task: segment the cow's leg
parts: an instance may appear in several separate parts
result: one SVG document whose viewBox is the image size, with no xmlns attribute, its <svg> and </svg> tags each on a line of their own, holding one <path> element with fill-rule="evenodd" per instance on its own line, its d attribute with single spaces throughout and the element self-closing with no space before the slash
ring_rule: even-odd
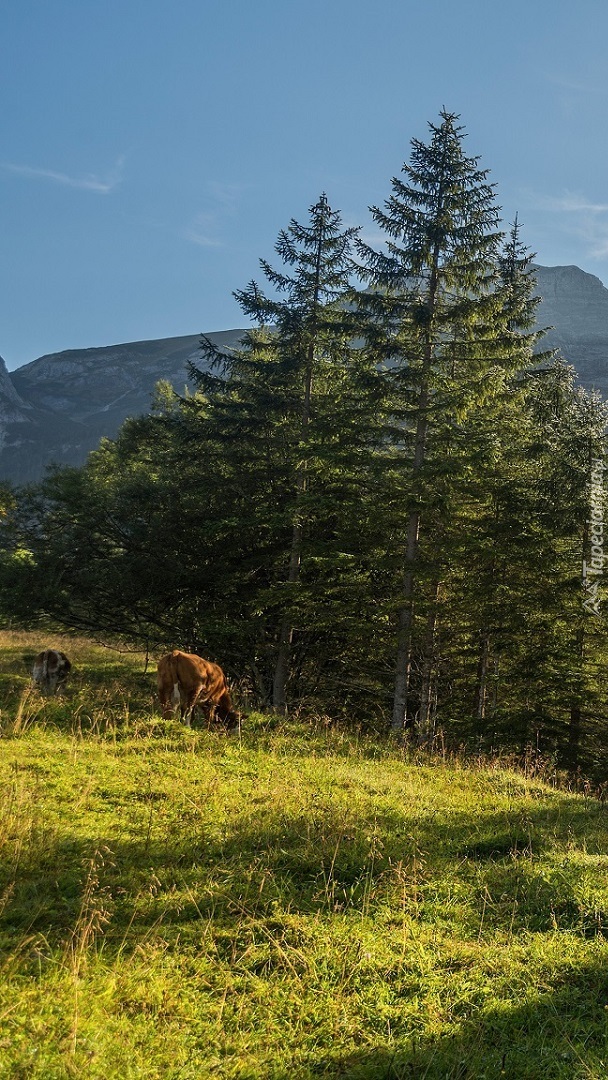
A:
<svg viewBox="0 0 608 1080">
<path fill-rule="evenodd" d="M 158 684 L 158 693 L 159 701 L 163 718 L 167 720 L 172 718 L 174 714 L 174 701 L 173 697 L 174 691 L 174 687 L 173 683 L 166 682 L 159 679 Z"/>
<path fill-rule="evenodd" d="M 216 706 L 212 698 L 204 696 L 200 696 L 197 702 L 197 708 L 200 709 L 204 716 L 207 727 L 211 727 L 215 718 Z"/>
<path fill-rule="evenodd" d="M 186 691 L 182 687 L 181 706 L 181 718 L 184 724 L 189 728 L 191 727 L 191 721 L 194 708 L 197 703 L 197 699 L 201 688 L 196 686 Z"/>
</svg>

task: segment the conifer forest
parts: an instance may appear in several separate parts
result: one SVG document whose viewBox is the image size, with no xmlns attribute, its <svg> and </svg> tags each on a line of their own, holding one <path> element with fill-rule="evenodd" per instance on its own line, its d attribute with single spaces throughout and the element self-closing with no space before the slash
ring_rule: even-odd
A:
<svg viewBox="0 0 608 1080">
<path fill-rule="evenodd" d="M 82 469 L 53 469 L 38 488 L 4 491 L 1 541 L 2 617 L 6 626 L 54 626 L 152 652 L 176 646 L 220 662 L 247 703 L 288 713 L 308 712 L 377 730 L 403 732 L 415 743 L 465 747 L 476 752 L 538 752 L 571 772 L 608 779 L 608 645 L 602 604 L 602 482 L 608 406 L 576 384 L 575 373 L 563 358 L 543 350 L 533 263 L 518 221 L 505 223 L 486 169 L 468 151 L 459 117 L 443 110 L 423 141 L 412 140 L 408 159 L 371 216 L 383 243 L 366 244 L 358 228 L 345 228 L 329 194 L 320 194 L 302 221 L 294 219 L 278 234 L 274 263 L 261 261 L 260 276 L 234 294 L 251 324 L 238 350 L 225 353 L 204 338 L 188 395 L 159 384 L 151 414 L 128 420 L 114 441 L 104 440 Z"/>
</svg>

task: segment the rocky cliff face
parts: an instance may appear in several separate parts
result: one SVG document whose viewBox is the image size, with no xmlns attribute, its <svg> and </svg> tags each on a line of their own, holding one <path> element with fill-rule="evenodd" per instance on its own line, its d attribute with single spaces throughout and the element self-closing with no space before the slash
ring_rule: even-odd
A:
<svg viewBox="0 0 608 1080">
<path fill-rule="evenodd" d="M 537 266 L 538 293 L 543 298 L 538 313 L 539 326 L 553 326 L 542 341 L 541 348 L 558 348 L 565 359 L 576 368 L 580 381 L 585 387 L 598 389 L 608 399 L 608 290 L 598 278 L 574 266 L 543 267 Z"/>
<path fill-rule="evenodd" d="M 7 432 L 7 426 L 11 424 L 28 422 L 31 408 L 19 395 L 6 368 L 4 360 L 0 356 L 0 451 L 4 444 Z"/>
<path fill-rule="evenodd" d="M 188 382 L 188 362 L 200 364 L 199 335 L 147 341 L 46 355 L 9 374 L 4 366 L 0 370 L 0 479 L 22 484 L 38 481 L 48 464 L 80 465 L 103 436 L 114 437 L 127 417 L 136 416 L 149 411 L 156 384 L 162 379 L 170 382 L 178 392 L 183 392 Z M 235 330 L 207 335 L 217 344 L 229 347 L 236 345 L 243 331 Z"/>
<path fill-rule="evenodd" d="M 157 381 L 166 379 L 181 393 L 188 382 L 188 362 L 200 363 L 197 335 L 82 350 L 74 350 L 44 356 L 9 374 L 0 358 L 0 478 L 18 484 L 38 481 L 49 463 L 80 465 L 103 436 L 114 437 L 126 418 L 148 412 Z M 542 298 L 538 316 L 539 326 L 553 326 L 541 343 L 541 348 L 557 348 L 577 370 L 582 385 L 598 389 L 608 398 L 608 291 L 598 278 L 574 266 L 556 267 L 536 267 L 539 292 Z M 234 348 L 243 330 L 234 330 L 207 335 L 218 344 Z"/>
</svg>

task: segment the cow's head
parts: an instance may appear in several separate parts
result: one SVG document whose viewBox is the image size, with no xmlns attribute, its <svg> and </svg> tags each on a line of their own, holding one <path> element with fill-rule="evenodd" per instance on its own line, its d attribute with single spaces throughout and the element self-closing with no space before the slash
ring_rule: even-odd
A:
<svg viewBox="0 0 608 1080">
<path fill-rule="evenodd" d="M 227 731 L 231 731 L 241 727 L 241 714 L 233 710 L 224 710 L 220 708 L 217 708 L 216 713 L 217 718 Z"/>
</svg>

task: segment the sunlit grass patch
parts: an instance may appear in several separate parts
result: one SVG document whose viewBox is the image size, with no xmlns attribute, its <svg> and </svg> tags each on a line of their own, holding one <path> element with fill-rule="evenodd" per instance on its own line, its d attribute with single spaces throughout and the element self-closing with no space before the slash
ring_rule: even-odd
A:
<svg viewBox="0 0 608 1080">
<path fill-rule="evenodd" d="M 321 724 L 249 715 L 239 733 L 193 728 L 157 715 L 153 667 L 144 673 L 144 658 L 72 642 L 64 648 L 76 660 L 74 678 L 56 699 L 31 695 L 17 659 L 28 642 L 10 635 L 0 640 L 3 673 L 0 766 L 0 1077 L 199 1078 L 428 1077 L 603 1078 L 608 1070 L 608 809 L 598 802 L 556 790 L 516 771 L 408 756 L 397 743 Z"/>
</svg>

